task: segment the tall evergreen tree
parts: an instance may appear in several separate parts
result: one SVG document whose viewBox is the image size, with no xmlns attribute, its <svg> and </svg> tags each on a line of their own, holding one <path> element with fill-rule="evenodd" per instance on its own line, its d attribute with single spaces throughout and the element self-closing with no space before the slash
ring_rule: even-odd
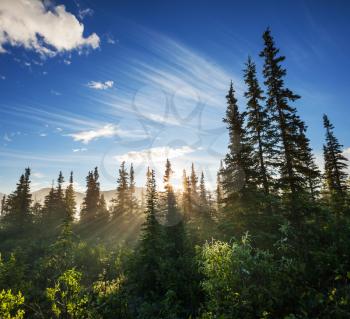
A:
<svg viewBox="0 0 350 319">
<path fill-rule="evenodd" d="M 97 166 L 94 170 L 89 172 L 86 178 L 86 192 L 80 216 L 82 223 L 90 223 L 95 219 L 97 214 L 100 197 L 100 185 L 98 181 L 99 177 L 98 169 Z"/>
<path fill-rule="evenodd" d="M 304 174 L 306 165 L 302 140 L 300 136 L 300 127 L 305 126 L 297 114 L 296 108 L 290 105 L 301 97 L 294 93 L 289 89 L 285 87 L 284 78 L 286 75 L 286 70 L 280 64 L 285 60 L 284 56 L 279 55 L 279 49 L 276 48 L 270 30 L 268 29 L 263 33 L 264 44 L 264 48 L 259 55 L 264 58 L 264 63 L 263 74 L 265 78 L 265 84 L 267 88 L 267 109 L 272 130 L 271 139 L 271 143 L 275 146 L 274 150 L 275 154 L 273 160 L 279 174 L 277 181 L 277 187 L 283 191 L 290 211 L 292 220 L 299 221 L 299 216 L 303 206 L 300 200 L 300 195 L 304 194 L 307 188 L 306 177 Z"/>
<path fill-rule="evenodd" d="M 52 224 L 54 220 L 55 202 L 55 195 L 54 182 L 52 182 L 52 185 L 50 190 L 48 194 L 45 196 L 43 208 L 43 224 L 51 225 Z"/>
<path fill-rule="evenodd" d="M 199 189 L 199 190 L 200 208 L 201 212 L 205 212 L 208 208 L 208 196 L 205 184 L 205 179 L 203 171 L 202 171 L 200 180 Z"/>
<path fill-rule="evenodd" d="M 65 201 L 66 213 L 67 219 L 72 222 L 76 213 L 76 205 L 75 194 L 73 184 L 73 172 L 71 172 L 70 175 L 69 184 L 65 191 Z"/>
<path fill-rule="evenodd" d="M 183 184 L 182 199 L 182 208 L 184 215 L 185 219 L 189 219 L 192 211 L 192 204 L 191 189 L 191 185 L 190 178 L 187 176 L 185 168 L 183 171 L 182 186 Z"/>
<path fill-rule="evenodd" d="M 244 128 L 244 119 L 245 113 L 241 114 L 238 109 L 237 100 L 234 95 L 233 83 L 231 82 L 229 91 L 226 97 L 227 99 L 227 105 L 226 116 L 223 120 L 227 125 L 229 133 L 229 141 L 228 152 L 224 160 L 225 164 L 222 173 L 222 183 L 224 194 L 224 204 L 228 207 L 239 204 L 240 207 L 249 202 L 249 198 L 256 187 L 256 180 L 255 165 L 253 153 L 253 149 L 247 138 L 246 132 Z"/>
<path fill-rule="evenodd" d="M 221 159 L 219 169 L 217 173 L 216 188 L 216 207 L 218 211 L 220 211 L 222 207 L 223 199 L 223 193 L 222 182 L 223 166 L 223 162 Z"/>
<path fill-rule="evenodd" d="M 59 175 L 57 181 L 57 185 L 56 189 L 54 193 L 54 212 L 55 218 L 57 222 L 61 222 L 67 219 L 67 212 L 66 207 L 65 196 L 63 188 L 64 178 L 62 173 L 60 170 Z"/>
<path fill-rule="evenodd" d="M 32 220 L 31 206 L 32 202 L 32 196 L 30 192 L 30 176 L 31 172 L 29 168 L 26 168 L 24 174 L 22 174 L 20 178 L 15 191 L 7 197 L 4 214 L 5 214 L 5 220 L 10 223 L 12 228 L 17 229 L 22 233 Z"/>
<path fill-rule="evenodd" d="M 339 209 L 342 209 L 346 199 L 348 187 L 347 182 L 348 175 L 346 171 L 348 167 L 347 160 L 343 154 L 343 146 L 339 142 L 334 133 L 334 127 L 331 123 L 326 114 L 323 117 L 323 124 L 326 131 L 326 142 L 323 147 L 324 153 L 324 173 L 326 184 L 327 189 L 330 194 L 332 199 L 336 206 L 340 205 Z"/>
<path fill-rule="evenodd" d="M 192 209 L 197 209 L 199 204 L 198 187 L 198 178 L 195 171 L 194 165 L 192 162 L 191 168 L 190 183 L 191 191 Z"/>
<path fill-rule="evenodd" d="M 159 298 L 164 292 L 162 285 L 160 273 L 161 269 L 161 253 L 162 249 L 161 232 L 160 226 L 157 220 L 158 208 L 158 196 L 156 188 L 155 171 L 148 168 L 147 170 L 146 193 L 146 208 L 145 213 L 146 217 L 142 227 L 140 242 L 137 251 L 134 269 L 131 273 L 131 281 L 135 282 L 134 287 L 136 290 L 137 295 L 142 296 L 142 303 L 153 302 Z"/>
<path fill-rule="evenodd" d="M 135 174 L 133 165 L 131 162 L 129 177 L 129 196 L 130 202 L 129 204 L 131 213 L 135 213 L 138 207 L 138 204 L 136 196 L 136 189 Z"/>
<path fill-rule="evenodd" d="M 5 211 L 6 207 L 5 209 L 6 203 L 6 195 L 3 195 L 3 196 L 1 200 L 1 207 L 0 216 L 2 216 Z"/>
<path fill-rule="evenodd" d="M 117 197 L 112 201 L 114 201 L 114 205 L 113 209 L 112 214 L 114 218 L 127 214 L 130 210 L 130 202 L 129 179 L 129 175 L 126 169 L 124 160 L 121 164 L 119 171 L 119 176 L 117 182 Z"/>
<path fill-rule="evenodd" d="M 244 73 L 244 79 L 247 86 L 247 90 L 244 95 L 247 99 L 247 133 L 249 136 L 249 141 L 254 149 L 255 160 L 258 165 L 256 172 L 257 183 L 263 188 L 265 195 L 269 195 L 270 181 L 271 177 L 268 169 L 270 162 L 269 164 L 268 157 L 273 158 L 271 152 L 272 146 L 269 137 L 270 130 L 269 125 L 268 116 L 265 108 L 261 105 L 265 99 L 263 96 L 263 92 L 259 85 L 256 73 L 256 66 L 249 56 Z"/>
<path fill-rule="evenodd" d="M 103 224 L 107 223 L 109 219 L 109 212 L 107 206 L 107 204 L 105 198 L 103 194 L 101 194 L 99 199 L 97 211 L 97 215 L 96 216 L 99 221 Z"/>
</svg>

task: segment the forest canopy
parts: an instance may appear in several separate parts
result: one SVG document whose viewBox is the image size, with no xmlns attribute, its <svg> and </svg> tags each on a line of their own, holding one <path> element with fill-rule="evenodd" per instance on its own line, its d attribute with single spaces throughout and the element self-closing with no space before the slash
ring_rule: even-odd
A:
<svg viewBox="0 0 350 319">
<path fill-rule="evenodd" d="M 287 72 L 284 66 L 285 57 L 281 54 L 269 29 L 263 33 L 263 45 L 259 55 L 263 64 L 261 71 L 251 57 L 247 57 L 242 76 L 245 84 L 245 105 L 238 105 L 235 82 L 227 83 L 226 112 L 223 116 L 229 138 L 226 154 L 218 166 L 216 189 L 212 190 L 207 186 L 205 173 L 196 170 L 196 163 L 192 163 L 190 172 L 184 170 L 181 191 L 176 191 L 172 183 L 173 167 L 169 158 L 164 165 L 163 184 L 157 185 L 154 167 L 148 168 L 141 198 L 136 195 L 134 164 L 122 162 L 116 176 L 115 196 L 109 205 L 101 190 L 99 168 L 95 167 L 87 173 L 83 207 L 77 208 L 74 186 L 74 172 L 69 175 L 67 188 L 61 171 L 43 203 L 35 202 L 31 192 L 31 168 L 25 168 L 13 192 L 1 199 L 0 240 L 0 318 L 70 318 L 74 319 L 97 318 L 227 319 L 238 318 L 350 318 L 350 184 L 347 160 L 333 124 L 325 113 L 323 117 L 324 137 L 323 148 L 324 168 L 317 166 L 307 133 L 307 125 L 298 113 L 297 106 L 300 96 L 285 85 Z M 264 80 L 259 83 L 260 73 Z"/>
</svg>

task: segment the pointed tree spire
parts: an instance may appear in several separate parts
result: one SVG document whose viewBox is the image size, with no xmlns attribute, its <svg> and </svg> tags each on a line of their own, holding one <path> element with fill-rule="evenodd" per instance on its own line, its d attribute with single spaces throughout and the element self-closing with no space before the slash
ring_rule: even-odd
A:
<svg viewBox="0 0 350 319">
<path fill-rule="evenodd" d="M 247 86 L 247 90 L 244 94 L 247 99 L 247 133 L 249 136 L 249 141 L 254 149 L 254 156 L 256 157 L 256 161 L 258 165 L 256 173 L 257 177 L 257 181 L 263 189 L 265 194 L 268 195 L 269 191 L 270 174 L 268 170 L 268 160 L 267 158 L 272 156 L 271 151 L 272 145 L 269 136 L 270 131 L 268 117 L 266 110 L 262 105 L 265 99 L 263 96 L 263 92 L 259 85 L 256 73 L 256 66 L 249 56 L 245 65 L 246 67 L 244 71 L 244 79 Z"/>
<path fill-rule="evenodd" d="M 334 133 L 334 127 L 325 114 L 323 117 L 323 124 L 326 131 L 326 139 L 325 143 L 323 147 L 324 153 L 324 174 L 327 188 L 333 200 L 337 205 L 340 204 L 341 208 L 345 204 L 346 193 L 348 189 L 347 181 L 348 175 L 346 171 L 348 167 L 347 160 L 343 154 L 343 146 L 339 142 Z"/>
<path fill-rule="evenodd" d="M 73 172 L 70 173 L 69 184 L 66 189 L 65 194 L 65 200 L 66 212 L 66 216 L 68 221 L 73 221 L 76 211 L 76 205 L 75 194 L 73 184 Z"/>
<path fill-rule="evenodd" d="M 299 222 L 302 210 L 305 206 L 300 199 L 307 191 L 308 186 L 306 182 L 305 169 L 307 165 L 305 162 L 303 139 L 305 138 L 300 133 L 300 127 L 305 125 L 298 115 L 296 109 L 292 104 L 301 97 L 294 93 L 289 89 L 285 87 L 284 81 L 287 71 L 280 65 L 286 58 L 279 54 L 279 50 L 275 46 L 274 40 L 269 29 L 263 33 L 264 48 L 259 55 L 264 59 L 263 75 L 265 79 L 264 83 L 267 89 L 267 98 L 266 102 L 268 115 L 271 127 L 270 141 L 274 148 L 272 153 L 275 168 L 279 171 L 276 181 L 276 186 L 285 194 L 286 202 L 292 221 Z"/>
</svg>

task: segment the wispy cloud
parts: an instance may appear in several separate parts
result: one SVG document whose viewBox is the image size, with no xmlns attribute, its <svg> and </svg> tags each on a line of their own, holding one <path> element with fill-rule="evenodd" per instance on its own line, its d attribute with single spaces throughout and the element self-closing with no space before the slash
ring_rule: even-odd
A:
<svg viewBox="0 0 350 319">
<path fill-rule="evenodd" d="M 72 153 L 83 152 L 87 151 L 87 148 L 79 148 L 71 150 L 74 152 Z"/>
<path fill-rule="evenodd" d="M 46 175 L 40 172 L 36 171 L 35 171 L 31 173 L 32 177 L 39 179 L 45 178 L 46 176 Z"/>
<path fill-rule="evenodd" d="M 2 75 L 0 75 L 0 79 L 3 80 L 7 79 L 6 78 L 6 76 Z"/>
<path fill-rule="evenodd" d="M 132 151 L 122 155 L 115 156 L 115 159 L 121 162 L 123 161 L 136 163 L 140 163 L 157 162 L 165 162 L 167 158 L 171 159 L 183 156 L 183 155 L 194 152 L 196 149 L 188 146 L 184 146 L 176 148 L 173 148 L 169 146 L 162 147 L 154 147 L 149 149 L 145 149 L 140 151 Z"/>
<path fill-rule="evenodd" d="M 13 140 L 7 135 L 9 134 L 5 133 L 3 138 L 6 142 L 10 142 Z"/>
<path fill-rule="evenodd" d="M 131 137 L 144 138 L 144 133 L 134 130 L 130 131 L 122 129 L 116 125 L 111 124 L 107 124 L 102 127 L 85 131 L 81 131 L 76 133 L 67 134 L 70 136 L 76 141 L 79 141 L 85 144 L 87 144 L 92 141 L 102 138 L 110 138 L 115 136 L 124 137 Z"/>
<path fill-rule="evenodd" d="M 114 81 L 109 80 L 104 82 L 92 81 L 88 82 L 87 85 L 90 88 L 98 90 L 105 90 L 113 87 L 114 83 Z"/>
<path fill-rule="evenodd" d="M 90 8 L 86 8 L 84 9 L 79 9 L 78 15 L 81 20 L 82 20 L 86 17 L 88 16 L 92 16 L 94 13 L 94 11 Z"/>
<path fill-rule="evenodd" d="M 0 52 L 6 52 L 5 45 L 8 44 L 12 46 L 22 46 L 26 49 L 35 51 L 45 56 L 53 56 L 60 52 L 66 52 L 76 49 L 81 50 L 84 48 L 90 48 L 95 49 L 99 47 L 100 40 L 96 33 L 93 33 L 87 37 L 83 36 L 84 26 L 72 13 L 66 11 L 65 5 L 50 6 L 49 9 L 45 1 L 36 0 L 24 1 L 1 0 L 0 3 L 1 20 L 0 31 Z"/>
<path fill-rule="evenodd" d="M 57 91 L 52 89 L 51 89 L 50 93 L 53 95 L 60 96 L 63 94 Z"/>
</svg>

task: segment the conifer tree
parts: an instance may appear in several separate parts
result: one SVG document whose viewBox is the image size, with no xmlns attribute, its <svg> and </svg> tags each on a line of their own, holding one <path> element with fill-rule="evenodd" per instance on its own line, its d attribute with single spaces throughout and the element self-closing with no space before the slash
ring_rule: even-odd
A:
<svg viewBox="0 0 350 319">
<path fill-rule="evenodd" d="M 268 29 L 263 33 L 264 44 L 264 48 L 259 55 L 264 58 L 264 63 L 263 74 L 265 78 L 265 84 L 267 88 L 267 110 L 272 132 L 270 136 L 271 140 L 271 145 L 275 145 L 274 150 L 274 165 L 277 169 L 279 174 L 277 181 L 277 187 L 281 190 L 285 196 L 291 217 L 293 221 L 300 221 L 299 216 L 303 206 L 300 200 L 300 195 L 304 194 L 307 190 L 305 171 L 306 166 L 304 153 L 305 149 L 300 134 L 300 129 L 304 124 L 299 117 L 295 108 L 291 104 L 301 97 L 294 93 L 289 89 L 285 87 L 284 78 L 286 75 L 286 71 L 280 64 L 285 60 L 284 56 L 279 55 L 279 49 L 276 48 L 270 30 Z"/>
<path fill-rule="evenodd" d="M 223 166 L 223 162 L 221 159 L 219 169 L 217 173 L 216 188 L 216 207 L 218 211 L 220 211 L 222 206 L 223 201 L 223 197 L 222 180 Z"/>
<path fill-rule="evenodd" d="M 113 199 L 114 205 L 112 213 L 114 218 L 127 214 L 130 210 L 130 200 L 129 181 L 129 177 L 125 167 L 125 163 L 124 160 L 121 164 L 119 171 L 119 176 L 117 182 L 117 195 L 115 199 L 114 200 Z"/>
<path fill-rule="evenodd" d="M 171 184 L 171 177 L 173 173 L 169 159 L 166 160 L 166 164 L 165 173 L 163 179 L 166 198 L 165 207 L 166 214 L 165 217 L 165 225 L 170 227 L 178 223 L 179 219 L 181 217 L 179 213 L 177 208 L 175 194 L 173 188 Z"/>
<path fill-rule="evenodd" d="M 189 219 L 192 211 L 192 206 L 191 187 L 190 178 L 187 176 L 186 171 L 184 168 L 183 173 L 183 178 L 182 182 L 183 186 L 182 199 L 182 208 L 185 218 L 185 219 Z"/>
<path fill-rule="evenodd" d="M 166 200 L 165 209 L 166 213 L 164 233 L 164 263 L 166 272 L 163 275 L 163 282 L 165 287 L 165 291 L 170 292 L 176 296 L 176 302 L 181 303 L 180 300 L 187 302 L 184 291 L 183 286 L 180 282 L 176 282 L 176 278 L 180 277 L 185 279 L 189 276 L 188 263 L 188 259 L 186 259 L 187 250 L 186 243 L 186 236 L 182 216 L 178 209 L 173 187 L 171 183 L 171 178 L 173 173 L 170 162 L 167 158 L 165 169 L 164 178 L 163 177 Z M 177 307 L 172 303 L 170 306 L 174 307 L 173 313 Z M 190 181 L 188 177 L 186 179 L 189 183 Z"/>
<path fill-rule="evenodd" d="M 192 209 L 197 209 L 199 199 L 198 194 L 198 178 L 195 171 L 194 165 L 192 162 L 191 169 L 190 181 L 191 193 Z"/>
<path fill-rule="evenodd" d="M 131 213 L 135 213 L 138 207 L 138 203 L 135 195 L 136 191 L 135 180 L 135 174 L 133 166 L 133 165 L 131 162 L 129 177 L 129 194 L 130 202 L 129 204 Z"/>
<path fill-rule="evenodd" d="M 32 196 L 30 192 L 30 176 L 31 172 L 29 168 L 26 168 L 24 174 L 22 174 L 20 178 L 15 191 L 7 197 L 5 205 L 5 210 L 4 212 L 5 216 L 5 220 L 10 223 L 12 228 L 17 229 L 21 232 L 25 230 L 26 225 L 28 226 L 32 219 L 31 207 L 32 201 Z"/>
<path fill-rule="evenodd" d="M 158 196 L 156 188 L 155 172 L 149 168 L 147 169 L 146 194 L 146 208 L 145 213 L 146 217 L 141 232 L 141 237 L 136 257 L 135 270 L 130 274 L 136 277 L 135 278 L 131 277 L 135 283 L 135 287 L 137 290 L 139 295 L 142 295 L 145 301 L 153 300 L 159 298 L 163 292 L 162 285 L 160 279 L 161 257 L 162 244 L 161 239 L 161 229 L 156 217 L 158 210 Z"/>
<path fill-rule="evenodd" d="M 240 207 L 249 202 L 248 197 L 253 197 L 253 192 L 256 187 L 255 168 L 256 167 L 253 154 L 253 149 L 248 140 L 246 132 L 244 128 L 244 119 L 245 113 L 241 114 L 238 109 L 237 100 L 234 95 L 233 83 L 231 82 L 229 91 L 226 97 L 227 99 L 227 105 L 226 116 L 223 120 L 227 125 L 229 133 L 229 141 L 228 152 L 224 160 L 225 164 L 222 173 L 222 183 L 224 194 L 224 202 L 226 207 L 238 204 L 240 200 Z"/>
<path fill-rule="evenodd" d="M 62 173 L 60 170 L 59 175 L 57 181 L 57 185 L 56 189 L 54 193 L 54 212 L 55 218 L 59 223 L 67 218 L 67 214 L 66 207 L 65 196 L 63 188 L 64 178 Z"/>
<path fill-rule="evenodd" d="M 97 210 L 97 214 L 96 216 L 98 220 L 102 223 L 104 223 L 108 222 L 109 218 L 109 212 L 107 206 L 107 204 L 105 198 L 103 194 L 101 194 L 99 200 Z"/>
<path fill-rule="evenodd" d="M 207 211 L 208 207 L 208 196 L 205 184 L 205 179 L 203 171 L 202 171 L 200 180 L 199 189 L 200 208 L 201 212 L 203 212 Z"/>
<path fill-rule="evenodd" d="M 1 207 L 0 216 L 2 216 L 6 208 L 5 209 L 6 203 L 6 195 L 3 195 L 1 202 Z"/>
<path fill-rule="evenodd" d="M 51 225 L 54 219 L 55 203 L 55 195 L 54 182 L 52 182 L 52 185 L 48 195 L 45 196 L 43 210 L 43 223 L 49 225 Z"/>
<path fill-rule="evenodd" d="M 76 211 L 76 203 L 74 190 L 73 183 L 73 172 L 70 173 L 70 178 L 68 187 L 66 188 L 65 195 L 65 200 L 66 214 L 67 218 L 69 221 L 73 221 Z"/>
<path fill-rule="evenodd" d="M 99 177 L 98 169 L 99 168 L 95 167 L 94 171 L 90 171 L 86 179 L 86 192 L 81 213 L 81 223 L 90 223 L 95 219 L 97 214 L 100 197 L 100 185 L 98 181 Z"/>
<path fill-rule="evenodd" d="M 324 153 L 324 173 L 326 184 L 327 189 L 330 194 L 333 201 L 335 205 L 342 209 L 346 199 L 348 187 L 347 182 L 348 175 L 346 171 L 347 167 L 348 167 L 347 160 L 343 154 L 343 146 L 339 142 L 334 133 L 334 127 L 325 114 L 323 117 L 323 124 L 326 131 L 326 141 L 323 147 Z"/>
<path fill-rule="evenodd" d="M 247 133 L 249 137 L 249 143 L 253 146 L 254 150 L 255 161 L 257 165 L 256 172 L 256 177 L 258 185 L 264 190 L 265 195 L 269 195 L 270 181 L 271 177 L 268 168 L 269 163 L 268 158 L 272 158 L 271 150 L 272 146 L 269 137 L 270 130 L 269 125 L 268 116 L 265 108 L 261 105 L 265 99 L 263 96 L 263 92 L 259 85 L 256 73 L 256 66 L 249 56 L 244 73 L 244 79 L 247 86 L 247 90 L 244 95 L 247 99 Z"/>
<path fill-rule="evenodd" d="M 305 125 L 301 121 L 299 130 L 300 148 L 300 171 L 303 175 L 305 179 L 306 185 L 306 190 L 308 195 L 312 202 L 315 202 L 319 195 L 321 184 L 321 174 L 319 169 L 316 163 L 315 164 L 315 159 L 310 146 L 310 142 L 306 135 L 306 130 Z"/>
</svg>

